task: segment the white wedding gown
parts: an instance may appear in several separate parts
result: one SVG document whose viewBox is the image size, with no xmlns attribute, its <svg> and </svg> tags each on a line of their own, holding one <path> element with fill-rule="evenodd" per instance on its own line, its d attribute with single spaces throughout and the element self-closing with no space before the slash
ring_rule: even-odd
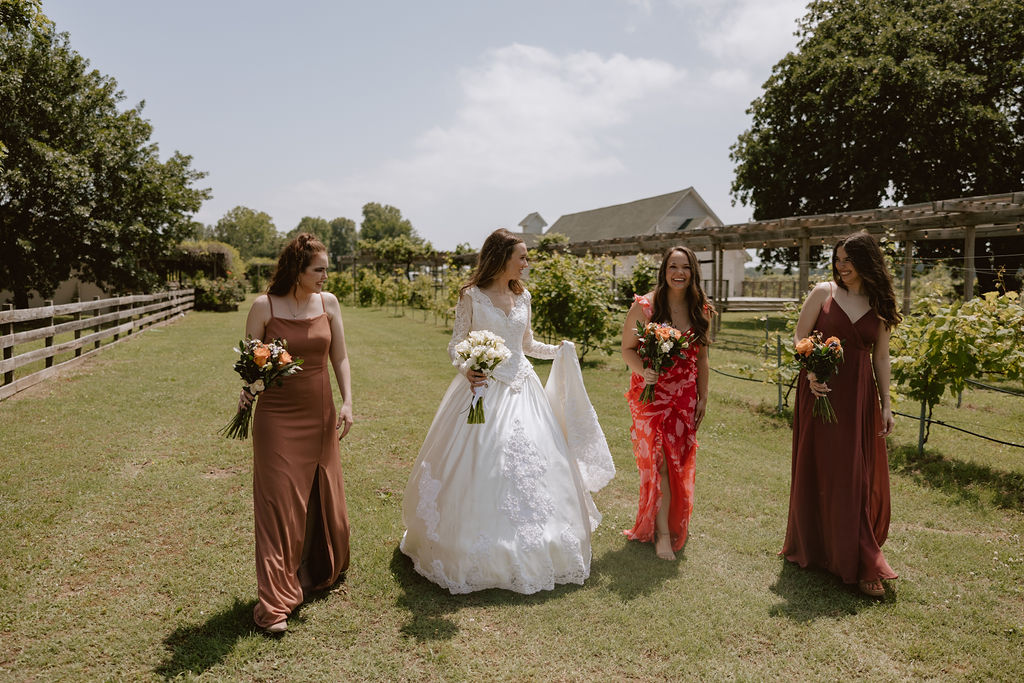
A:
<svg viewBox="0 0 1024 683">
<path fill-rule="evenodd" d="M 582 584 L 590 573 L 591 533 L 601 519 L 588 491 L 600 489 L 614 474 L 610 453 L 586 394 L 572 343 L 564 342 L 562 348 L 534 341 L 530 325 L 531 309 L 529 291 L 517 296 L 508 316 L 473 286 L 459 300 L 449 353 L 456 365 L 454 346 L 473 330 L 489 330 L 503 338 L 512 355 L 495 369 L 483 401 L 485 424 L 466 424 L 471 395 L 468 379 L 457 373 L 443 398 L 414 465 L 404 496 L 403 519 L 406 529 L 399 548 L 412 559 L 416 572 L 455 594 L 499 587 L 525 594 L 551 589 L 561 583 Z M 546 392 L 525 354 L 555 360 Z"/>
</svg>

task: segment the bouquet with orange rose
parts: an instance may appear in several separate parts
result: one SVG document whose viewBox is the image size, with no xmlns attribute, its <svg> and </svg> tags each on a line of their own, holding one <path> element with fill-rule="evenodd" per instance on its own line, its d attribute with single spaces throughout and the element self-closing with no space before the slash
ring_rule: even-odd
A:
<svg viewBox="0 0 1024 683">
<path fill-rule="evenodd" d="M 249 434 L 256 397 L 272 385 L 281 385 L 283 377 L 289 376 L 301 370 L 302 359 L 293 358 L 286 349 L 287 342 L 279 338 L 266 342 L 248 337 L 233 350 L 240 355 L 233 368 L 240 375 L 246 390 L 255 398 L 244 408 L 239 409 L 232 419 L 219 433 L 229 438 L 246 439 Z"/>
<path fill-rule="evenodd" d="M 669 325 L 659 323 L 638 321 L 636 325 L 636 334 L 639 339 L 637 353 L 642 360 L 645 368 L 651 368 L 660 374 L 662 370 L 672 367 L 675 363 L 675 358 L 679 356 L 683 350 L 688 349 L 693 342 L 694 336 L 692 332 L 688 330 L 685 334 Z M 646 384 L 639 398 L 641 403 L 649 403 L 654 400 L 655 390 L 655 384 Z"/>
<path fill-rule="evenodd" d="M 818 382 L 824 383 L 838 372 L 838 365 L 843 362 L 843 348 L 840 340 L 834 336 L 824 339 L 822 333 L 818 331 L 814 331 L 811 336 L 801 339 L 796 343 L 794 356 L 799 366 L 809 372 L 813 372 Z M 837 419 L 833 408 L 827 396 L 821 396 L 816 398 L 812 407 L 812 416 L 820 417 L 821 421 L 835 423 Z"/>
</svg>

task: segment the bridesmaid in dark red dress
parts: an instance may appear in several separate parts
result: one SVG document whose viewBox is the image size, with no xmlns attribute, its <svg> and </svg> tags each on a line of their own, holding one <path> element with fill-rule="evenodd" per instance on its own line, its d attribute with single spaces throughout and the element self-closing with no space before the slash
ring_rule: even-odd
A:
<svg viewBox="0 0 1024 683">
<path fill-rule="evenodd" d="M 322 292 L 328 265 L 326 247 L 310 233 L 301 233 L 284 248 L 266 294 L 256 298 L 246 321 L 246 334 L 267 341 L 276 338 L 286 339 L 290 355 L 303 359 L 302 371 L 283 379 L 281 386 L 268 387 L 257 400 L 253 426 L 253 481 L 258 601 L 253 613 L 256 624 L 272 634 L 287 630 L 287 618 L 309 593 L 328 588 L 339 580 L 349 562 L 349 530 L 338 441 L 346 435 L 353 422 L 350 374 L 339 303 L 333 294 Z M 343 403 L 336 412 L 330 381 L 329 365 L 333 367 Z M 244 391 L 239 403 L 245 404 L 252 398 Z"/>
<path fill-rule="evenodd" d="M 833 282 L 819 283 L 805 299 L 796 328 L 796 341 L 816 331 L 841 339 L 845 360 L 827 384 L 819 382 L 813 373 L 800 372 L 793 423 L 792 478 L 787 532 L 782 552 L 788 561 L 827 570 L 871 597 L 885 596 L 882 580 L 898 578 L 880 550 L 887 537 L 890 518 L 890 499 L 886 439 L 894 424 L 889 395 L 890 373 L 889 340 L 891 331 L 903 318 L 896 310 L 895 293 L 880 248 L 868 233 L 858 233 L 839 240 L 832 255 Z M 828 395 L 838 421 L 829 424 L 811 414 L 814 398 Z"/>
</svg>

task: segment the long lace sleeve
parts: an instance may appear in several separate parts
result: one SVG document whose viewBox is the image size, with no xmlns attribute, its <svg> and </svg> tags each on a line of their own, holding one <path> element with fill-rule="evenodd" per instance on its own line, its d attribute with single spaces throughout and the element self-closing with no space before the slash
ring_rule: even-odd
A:
<svg viewBox="0 0 1024 683">
<path fill-rule="evenodd" d="M 453 365 L 458 367 L 460 364 L 456 357 L 455 346 L 469 335 L 472 324 L 472 301 L 469 295 L 461 295 L 455 309 L 455 320 L 453 326 L 452 336 L 448 346 L 448 353 Z"/>
<path fill-rule="evenodd" d="M 527 296 L 527 323 L 523 338 L 523 350 L 524 354 L 541 359 L 554 359 L 559 347 L 558 345 L 552 345 L 537 341 L 534 338 L 532 330 L 532 300 L 528 291 L 523 293 Z"/>
</svg>

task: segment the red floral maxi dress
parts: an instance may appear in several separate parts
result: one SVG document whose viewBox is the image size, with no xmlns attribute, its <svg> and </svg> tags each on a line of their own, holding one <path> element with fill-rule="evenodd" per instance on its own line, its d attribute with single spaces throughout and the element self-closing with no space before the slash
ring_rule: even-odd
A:
<svg viewBox="0 0 1024 683">
<path fill-rule="evenodd" d="M 622 532 L 631 539 L 644 542 L 653 541 L 656 517 L 661 501 L 660 469 L 662 453 L 668 458 L 667 467 L 670 495 L 668 521 L 673 551 L 678 551 L 685 545 L 692 508 L 697 444 L 694 426 L 697 397 L 697 357 L 701 345 L 694 343 L 684 350 L 672 367 L 662 371 L 656 384 L 654 400 L 650 403 L 641 403 L 639 398 L 645 384 L 641 375 L 632 374 L 629 389 L 626 393 L 633 421 L 630 431 L 640 478 L 639 505 L 634 528 Z M 645 318 L 649 321 L 653 305 L 643 296 L 635 296 L 634 300 L 641 305 Z"/>
</svg>

